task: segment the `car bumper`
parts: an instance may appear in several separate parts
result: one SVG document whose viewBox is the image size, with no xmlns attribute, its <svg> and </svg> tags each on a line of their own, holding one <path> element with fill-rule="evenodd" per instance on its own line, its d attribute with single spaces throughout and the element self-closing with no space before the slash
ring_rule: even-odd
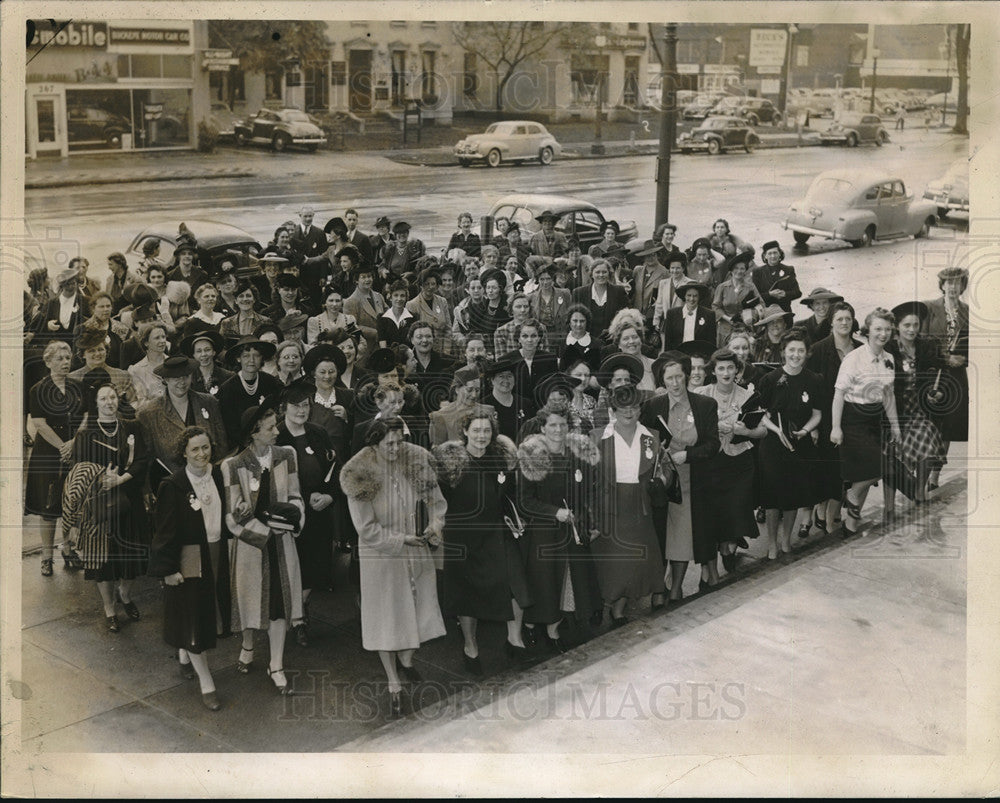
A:
<svg viewBox="0 0 1000 803">
<path fill-rule="evenodd" d="M 950 210 L 969 212 L 969 200 L 953 199 L 946 194 L 939 194 L 925 193 L 923 199 L 933 203 L 940 208 L 946 208 Z"/>
<path fill-rule="evenodd" d="M 845 143 L 847 140 L 847 133 L 823 133 L 820 138 L 821 144 L 840 143 Z"/>
<path fill-rule="evenodd" d="M 678 142 L 677 147 L 683 151 L 701 151 L 703 150 L 707 151 L 709 146 L 707 141 L 699 140 L 684 140 Z"/>
<path fill-rule="evenodd" d="M 324 136 L 292 136 L 292 143 L 296 145 L 306 145 L 315 144 L 317 145 L 326 143 L 328 139 Z"/>
<path fill-rule="evenodd" d="M 822 229 L 795 222 L 786 218 L 782 225 L 783 229 L 821 237 L 828 239 L 845 239 L 841 233 L 827 229 Z"/>
<path fill-rule="evenodd" d="M 486 156 L 478 152 L 461 151 L 457 149 L 453 151 L 456 158 L 462 161 L 472 161 L 485 160 Z"/>
</svg>

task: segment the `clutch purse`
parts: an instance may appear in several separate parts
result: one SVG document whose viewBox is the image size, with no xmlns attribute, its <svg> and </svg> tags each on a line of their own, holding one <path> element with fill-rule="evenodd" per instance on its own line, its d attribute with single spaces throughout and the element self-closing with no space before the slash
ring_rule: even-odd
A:
<svg viewBox="0 0 1000 803">
<path fill-rule="evenodd" d="M 201 550 L 200 545 L 195 544 L 193 545 L 183 545 L 180 552 L 179 571 L 185 579 L 198 578 L 202 577 L 201 568 Z"/>
</svg>

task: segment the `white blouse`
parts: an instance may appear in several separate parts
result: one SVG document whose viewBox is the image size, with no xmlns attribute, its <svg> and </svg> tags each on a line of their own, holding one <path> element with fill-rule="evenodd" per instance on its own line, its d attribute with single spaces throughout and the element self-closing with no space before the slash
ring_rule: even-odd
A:
<svg viewBox="0 0 1000 803">
<path fill-rule="evenodd" d="M 198 477 L 191 472 L 190 468 L 186 468 L 185 472 L 201 505 L 201 511 L 206 530 L 207 540 L 210 543 L 218 542 L 221 538 L 222 516 L 223 512 L 222 501 L 210 470 L 204 476 Z"/>
</svg>

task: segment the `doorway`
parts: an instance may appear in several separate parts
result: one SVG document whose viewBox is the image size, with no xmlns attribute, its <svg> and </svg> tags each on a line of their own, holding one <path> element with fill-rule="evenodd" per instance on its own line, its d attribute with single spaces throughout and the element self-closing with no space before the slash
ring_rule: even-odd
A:
<svg viewBox="0 0 1000 803">
<path fill-rule="evenodd" d="M 62 96 L 57 94 L 34 95 L 33 102 L 33 115 L 35 124 L 32 128 L 33 141 L 31 149 L 35 155 L 63 155 L 66 150 L 66 138 L 65 115 Z"/>
<path fill-rule="evenodd" d="M 372 77 L 371 73 L 372 55 L 371 50 L 350 50 L 349 55 L 348 73 L 349 89 L 349 107 L 351 111 L 362 112 L 367 112 L 371 110 L 372 100 Z"/>
</svg>

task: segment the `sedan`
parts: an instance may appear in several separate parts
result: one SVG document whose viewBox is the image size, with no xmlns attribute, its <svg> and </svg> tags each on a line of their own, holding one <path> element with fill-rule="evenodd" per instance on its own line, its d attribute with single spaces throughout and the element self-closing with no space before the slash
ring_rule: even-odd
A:
<svg viewBox="0 0 1000 803">
<path fill-rule="evenodd" d="M 826 131 L 821 133 L 820 140 L 822 145 L 835 144 L 842 144 L 852 148 L 865 141 L 880 146 L 889 141 L 889 136 L 879 116 L 872 114 L 844 114 L 839 121 L 833 123 Z"/>
<path fill-rule="evenodd" d="M 68 137 L 72 145 L 91 145 L 98 147 L 121 148 L 123 134 L 132 134 L 132 122 L 127 118 L 102 108 L 90 106 L 70 106 L 67 111 Z"/>
<path fill-rule="evenodd" d="M 568 236 L 576 236 L 583 253 L 602 239 L 600 229 L 606 218 L 596 206 L 582 199 L 555 195 L 513 194 L 502 197 L 494 203 L 489 214 L 489 225 L 499 215 L 517 223 L 522 232 L 522 239 L 526 241 L 542 227 L 535 219 L 542 211 L 550 210 L 560 217 L 554 229 Z M 638 236 L 637 225 L 633 220 L 619 221 L 620 231 L 617 237 L 618 242 L 624 244 Z"/>
<path fill-rule="evenodd" d="M 244 145 L 250 142 L 269 144 L 276 151 L 281 152 L 293 145 L 303 146 L 310 151 L 314 151 L 327 141 L 324 133 L 305 112 L 295 109 L 282 109 L 278 110 L 262 109 L 254 115 L 234 126 L 234 134 L 237 145 Z"/>
<path fill-rule="evenodd" d="M 518 162 L 537 160 L 543 165 L 547 165 L 562 152 L 562 147 L 543 125 L 532 121 L 515 120 L 498 122 L 490 125 L 484 133 L 471 135 L 455 144 L 454 153 L 461 167 L 467 167 L 473 162 L 484 162 L 491 167 L 498 167 L 503 161 Z"/>
<path fill-rule="evenodd" d="M 210 220 L 198 219 L 190 219 L 183 221 L 164 221 L 148 227 L 136 236 L 129 247 L 126 256 L 130 266 L 136 267 L 143 256 L 143 246 L 149 239 L 158 242 L 160 246 L 158 260 L 164 264 L 171 264 L 173 253 L 179 239 L 180 226 L 185 225 L 197 242 L 197 262 L 210 276 L 216 273 L 222 260 L 228 258 L 235 263 L 239 278 L 257 275 L 258 269 L 250 265 L 250 256 L 257 257 L 262 251 L 262 247 L 253 235 L 235 226 Z"/>
<path fill-rule="evenodd" d="M 917 238 L 928 236 L 930 227 L 936 224 L 936 206 L 930 202 L 916 198 L 906 190 L 904 183 L 898 176 L 871 170 L 838 169 L 821 173 L 812 183 L 805 197 L 796 201 L 789 207 L 782 224 L 783 228 L 792 231 L 796 243 L 803 246 L 812 235 L 833 239 L 847 240 L 854 248 L 868 246 L 875 240 L 913 236 Z"/>
<path fill-rule="evenodd" d="M 707 118 L 696 128 L 680 135 L 677 145 L 681 152 L 686 154 L 698 151 L 704 151 L 713 155 L 732 148 L 739 148 L 751 153 L 760 141 L 746 120 L 739 117 L 712 116 Z"/>
<path fill-rule="evenodd" d="M 923 197 L 936 205 L 939 217 L 943 218 L 953 211 L 969 214 L 969 169 L 968 160 L 963 158 L 954 161 L 943 176 L 928 183 Z"/>
</svg>

